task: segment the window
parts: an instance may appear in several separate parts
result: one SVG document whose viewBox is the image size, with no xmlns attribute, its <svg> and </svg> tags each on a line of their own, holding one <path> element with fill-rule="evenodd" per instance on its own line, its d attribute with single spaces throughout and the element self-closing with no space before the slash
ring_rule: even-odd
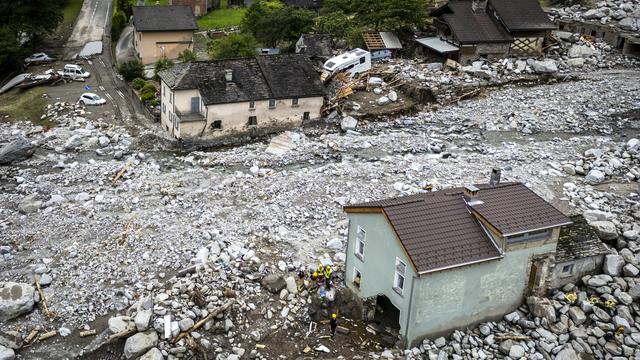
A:
<svg viewBox="0 0 640 360">
<path fill-rule="evenodd" d="M 352 281 L 355 286 L 359 289 L 360 287 L 362 275 L 358 269 L 354 267 L 353 270 L 353 277 Z"/>
<path fill-rule="evenodd" d="M 361 57 L 359 60 L 360 64 L 364 64 L 366 60 L 365 57 Z"/>
<path fill-rule="evenodd" d="M 303 120 L 305 120 L 305 121 L 310 119 L 310 113 L 308 112 L 304 112 L 303 115 Z"/>
<path fill-rule="evenodd" d="M 403 293 L 405 277 L 406 268 L 406 264 L 398 258 L 396 258 L 395 269 L 394 285 L 393 288 L 398 294 L 402 295 Z"/>
<path fill-rule="evenodd" d="M 299 99 L 297 98 L 293 98 L 292 101 L 292 106 L 296 107 L 296 105 L 297 107 L 299 103 Z"/>
<path fill-rule="evenodd" d="M 269 102 L 269 108 L 272 109 L 276 107 L 276 100 L 274 99 L 270 99 Z"/>
<path fill-rule="evenodd" d="M 562 274 L 565 275 L 571 275 L 573 274 L 574 266 L 573 264 L 567 264 L 569 265 L 564 265 L 562 269 Z"/>
<path fill-rule="evenodd" d="M 255 116 L 250 116 L 248 120 L 247 126 L 253 127 L 257 126 L 257 117 Z"/>
<path fill-rule="evenodd" d="M 162 103 L 162 112 L 165 113 L 166 113 L 166 104 L 164 103 Z"/>
<path fill-rule="evenodd" d="M 255 101 L 250 101 L 249 104 L 249 109 L 251 109 L 251 110 L 255 109 Z"/>
<path fill-rule="evenodd" d="M 358 227 L 356 235 L 356 245 L 355 254 L 362 260 L 363 260 L 366 237 L 366 233 L 364 229 L 359 226 Z"/>
<path fill-rule="evenodd" d="M 220 120 L 214 120 L 211 125 L 211 128 L 214 129 L 222 129 L 222 121 Z"/>
<path fill-rule="evenodd" d="M 173 104 L 174 96 L 173 92 L 172 94 L 171 92 L 170 99 L 170 104 Z"/>
</svg>

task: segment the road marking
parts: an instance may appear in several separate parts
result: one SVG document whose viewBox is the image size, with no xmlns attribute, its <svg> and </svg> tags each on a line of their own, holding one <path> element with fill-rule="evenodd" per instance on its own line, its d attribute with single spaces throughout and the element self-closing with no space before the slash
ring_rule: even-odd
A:
<svg viewBox="0 0 640 360">
<path fill-rule="evenodd" d="M 109 93 L 105 93 L 105 95 L 109 100 L 113 102 L 113 98 L 112 97 Z"/>
<path fill-rule="evenodd" d="M 101 91 L 105 91 L 105 88 L 101 85 L 100 84 L 99 88 Z"/>
<path fill-rule="evenodd" d="M 124 100 L 125 98 L 124 94 L 119 90 L 117 90 L 117 92 L 122 99 Z"/>
<path fill-rule="evenodd" d="M 89 59 L 87 59 L 87 61 L 89 65 L 93 65 L 92 61 Z"/>
<path fill-rule="evenodd" d="M 109 1 L 108 0 L 108 5 L 104 23 L 103 27 L 105 30 L 107 26 L 107 22 L 110 16 L 109 15 L 111 2 Z"/>
<path fill-rule="evenodd" d="M 102 65 L 102 66 L 106 68 L 106 64 L 104 62 L 101 58 L 98 58 L 98 60 Z"/>
<path fill-rule="evenodd" d="M 90 20 L 90 24 L 92 24 L 94 20 L 95 16 L 98 6 L 98 2 L 94 2 L 94 7 Z"/>
</svg>

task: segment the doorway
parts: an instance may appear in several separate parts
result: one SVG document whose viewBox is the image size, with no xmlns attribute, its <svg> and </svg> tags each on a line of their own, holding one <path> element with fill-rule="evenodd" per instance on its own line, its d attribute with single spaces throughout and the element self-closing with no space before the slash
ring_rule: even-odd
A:
<svg viewBox="0 0 640 360">
<path fill-rule="evenodd" d="M 392 329 L 399 330 L 400 328 L 400 310 L 396 307 L 393 304 L 387 296 L 383 295 L 379 295 L 376 299 L 376 309 L 374 319 L 374 321 L 378 322 L 379 324 Z"/>
</svg>

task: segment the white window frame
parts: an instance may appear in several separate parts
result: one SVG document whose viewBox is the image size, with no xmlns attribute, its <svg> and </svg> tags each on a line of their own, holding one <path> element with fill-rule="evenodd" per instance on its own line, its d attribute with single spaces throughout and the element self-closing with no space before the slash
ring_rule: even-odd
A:
<svg viewBox="0 0 640 360">
<path fill-rule="evenodd" d="M 575 266 L 575 264 L 571 263 L 571 264 L 562 265 L 561 276 L 565 277 L 568 277 L 574 274 Z M 569 271 L 564 271 L 566 267 L 569 267 Z"/>
<path fill-rule="evenodd" d="M 356 242 L 354 252 L 357 257 L 361 259 L 360 260 L 364 261 L 364 251 L 366 243 L 366 232 L 362 227 L 358 226 L 357 225 L 356 238 Z M 360 237 L 360 233 L 362 233 L 363 234 L 362 239 Z"/>
<path fill-rule="evenodd" d="M 400 295 L 403 295 L 404 286 L 406 281 L 406 268 L 407 266 L 405 262 L 400 259 L 401 258 L 396 257 L 395 265 L 394 270 L 394 275 L 393 290 Z M 400 286 L 400 277 L 402 280 L 402 286 Z"/>
<path fill-rule="evenodd" d="M 359 289 L 360 289 L 362 282 L 362 272 L 354 266 L 353 269 L 352 279 L 352 283 Z M 357 273 L 360 277 L 360 282 L 358 285 L 355 281 Z"/>
</svg>

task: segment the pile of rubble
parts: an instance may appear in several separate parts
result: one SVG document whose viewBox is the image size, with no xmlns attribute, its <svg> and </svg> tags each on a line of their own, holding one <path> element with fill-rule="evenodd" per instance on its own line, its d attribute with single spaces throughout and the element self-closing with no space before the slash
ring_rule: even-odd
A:
<svg viewBox="0 0 640 360">
<path fill-rule="evenodd" d="M 637 0 L 621 0 L 617 1 L 600 1 L 596 3 L 596 8 L 592 8 L 582 5 L 575 5 L 570 7 L 556 8 L 551 8 L 550 12 L 554 17 L 564 20 L 593 21 L 614 26 L 622 30 L 634 32 L 640 32 L 640 2 Z"/>
<path fill-rule="evenodd" d="M 623 145 L 615 148 L 594 148 L 586 150 L 582 158 L 574 162 L 565 163 L 560 166 L 556 166 L 556 170 L 561 170 L 570 175 L 578 175 L 585 176 L 585 181 L 590 184 L 599 184 L 614 177 L 623 177 L 619 180 L 635 181 L 640 180 L 640 140 L 633 138 Z"/>
</svg>

